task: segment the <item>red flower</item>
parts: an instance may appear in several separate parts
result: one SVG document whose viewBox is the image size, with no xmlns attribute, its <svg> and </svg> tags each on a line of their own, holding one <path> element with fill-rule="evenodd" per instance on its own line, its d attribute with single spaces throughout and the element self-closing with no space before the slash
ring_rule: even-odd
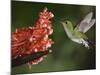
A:
<svg viewBox="0 0 100 75">
<path fill-rule="evenodd" d="M 17 59 L 15 58 L 19 57 L 23 56 L 28 55 L 34 52 L 45 51 L 49 49 L 47 48 L 50 48 L 53 43 L 52 39 L 49 38 L 49 34 L 50 36 L 53 32 L 51 21 L 51 18 L 55 16 L 45 8 L 42 12 L 39 13 L 39 19 L 38 19 L 33 27 L 23 28 L 19 28 L 15 30 L 17 31 L 13 32 L 12 33 L 12 39 L 11 44 L 12 42 L 11 46 L 12 50 L 12 59 Z M 44 57 L 42 57 L 36 60 L 34 60 L 30 62 L 28 62 L 29 66 L 33 64 L 36 64 L 43 60 Z"/>
</svg>

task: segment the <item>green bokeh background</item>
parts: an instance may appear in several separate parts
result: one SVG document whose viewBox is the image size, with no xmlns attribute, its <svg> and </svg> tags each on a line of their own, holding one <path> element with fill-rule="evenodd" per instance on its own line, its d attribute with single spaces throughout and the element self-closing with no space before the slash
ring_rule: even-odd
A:
<svg viewBox="0 0 100 75">
<path fill-rule="evenodd" d="M 66 35 L 63 28 L 62 24 L 59 23 L 59 21 L 60 21 L 67 18 L 67 19 L 72 21 L 74 25 L 74 26 L 80 22 L 85 15 L 92 11 L 94 12 L 93 18 L 94 16 L 95 18 L 95 14 L 96 6 L 80 5 L 61 4 L 47 3 L 31 2 L 17 1 L 12 1 L 11 4 L 11 13 L 12 17 L 11 21 L 12 21 L 11 27 L 11 31 L 15 31 L 16 28 L 25 27 L 33 26 L 36 20 L 37 18 L 38 20 L 38 13 L 46 7 L 53 13 L 54 13 L 54 18 L 52 20 L 53 28 L 54 30 L 53 35 L 50 36 L 53 40 L 55 42 L 52 46 L 51 49 L 54 51 L 46 57 L 43 61 L 36 65 L 33 65 L 31 71 L 25 63 L 24 65 L 12 68 L 12 74 L 21 73 L 31 73 L 48 72 L 63 71 L 80 70 L 95 69 L 95 48 L 93 48 L 89 50 L 82 45 L 72 42 Z M 86 34 L 89 38 L 91 40 L 95 42 L 96 41 L 95 38 L 96 25 L 94 25 Z"/>
</svg>

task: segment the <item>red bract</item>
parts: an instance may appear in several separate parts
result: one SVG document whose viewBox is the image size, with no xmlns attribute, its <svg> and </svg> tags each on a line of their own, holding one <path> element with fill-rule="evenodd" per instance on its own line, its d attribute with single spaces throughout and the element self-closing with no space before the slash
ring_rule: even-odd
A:
<svg viewBox="0 0 100 75">
<path fill-rule="evenodd" d="M 12 59 L 17 59 L 15 58 L 20 57 L 28 55 L 34 52 L 34 53 L 36 52 L 49 50 L 47 49 L 50 48 L 53 43 L 52 39 L 49 38 L 49 34 L 50 36 L 53 32 L 51 21 L 51 18 L 55 17 L 54 16 L 52 13 L 47 10 L 47 8 L 46 8 L 41 12 L 39 13 L 39 17 L 34 26 L 33 27 L 23 28 L 19 28 L 15 30 L 17 31 L 13 32 L 12 31 L 12 36 L 11 40 L 12 39 L 11 43 L 12 53 Z M 42 57 L 36 60 L 34 60 L 30 62 L 28 62 L 29 66 L 33 64 L 36 64 L 41 61 L 44 57 Z"/>
</svg>

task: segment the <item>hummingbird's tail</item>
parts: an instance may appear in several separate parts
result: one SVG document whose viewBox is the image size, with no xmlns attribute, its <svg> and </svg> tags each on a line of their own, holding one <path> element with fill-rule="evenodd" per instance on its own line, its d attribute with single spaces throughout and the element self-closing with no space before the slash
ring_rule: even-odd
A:
<svg viewBox="0 0 100 75">
<path fill-rule="evenodd" d="M 95 48 L 95 46 L 96 46 L 94 42 L 89 40 L 86 40 L 88 43 L 89 48 Z"/>
</svg>

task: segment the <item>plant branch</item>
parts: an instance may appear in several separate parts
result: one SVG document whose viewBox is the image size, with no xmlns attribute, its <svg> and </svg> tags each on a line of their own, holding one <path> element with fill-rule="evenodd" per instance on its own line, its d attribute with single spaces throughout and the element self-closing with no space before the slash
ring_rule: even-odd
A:
<svg viewBox="0 0 100 75">
<path fill-rule="evenodd" d="M 19 66 L 26 63 L 39 58 L 52 52 L 50 51 L 52 50 L 48 50 L 46 51 L 42 51 L 35 53 L 33 53 L 29 55 L 21 57 L 15 58 L 17 59 L 12 59 L 11 62 L 12 60 L 11 66 L 14 67 Z"/>
</svg>

